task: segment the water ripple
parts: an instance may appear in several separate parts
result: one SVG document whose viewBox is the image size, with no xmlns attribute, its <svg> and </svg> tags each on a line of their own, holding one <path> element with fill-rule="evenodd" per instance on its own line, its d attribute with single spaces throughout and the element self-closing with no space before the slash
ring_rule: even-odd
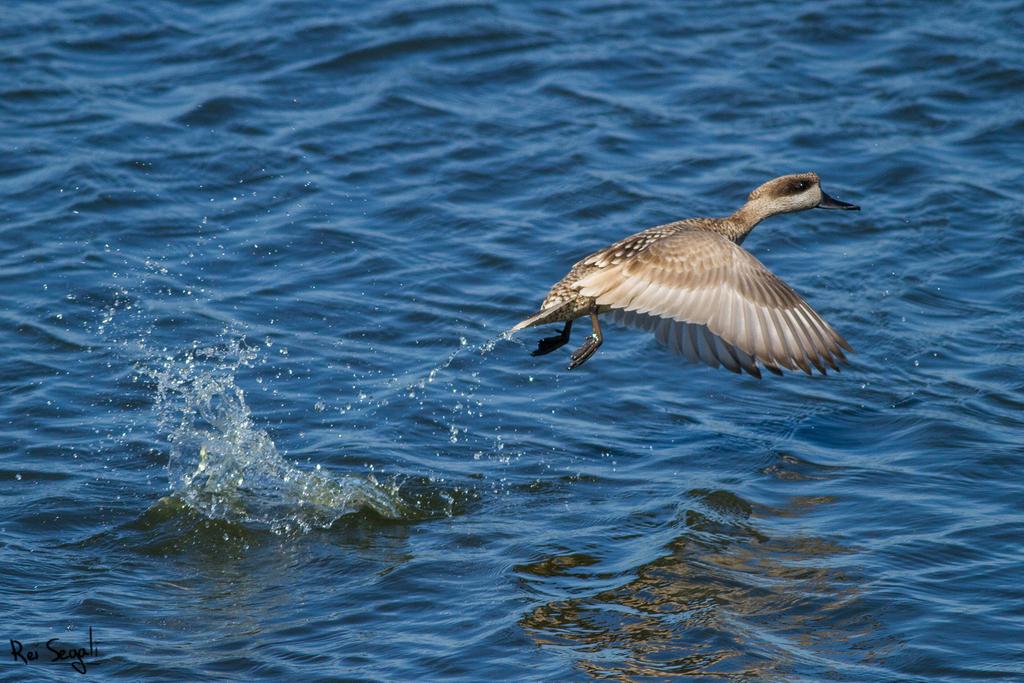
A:
<svg viewBox="0 0 1024 683">
<path fill-rule="evenodd" d="M 1021 489 L 1024 344 L 1018 334 L 1022 296 L 1024 79 L 1019 2 L 825 4 L 565 3 L 168 3 L 120 8 L 66 1 L 8 6 L 0 30 L 0 269 L 6 361 L 0 374 L 3 587 L 11 637 L 75 639 L 92 625 L 106 646 L 98 669 L 108 678 L 628 679 L 692 676 L 768 680 L 965 680 L 1019 677 Z M 768 176 L 816 169 L 829 192 L 863 206 L 860 215 L 811 212 L 767 220 L 744 244 L 810 301 L 857 349 L 839 375 L 753 379 L 678 364 L 645 335 L 612 327 L 597 358 L 568 374 L 565 353 L 530 357 L 538 333 L 502 337 L 578 257 L 642 228 L 686 216 L 726 214 Z M 56 672 L 8 665 L 4 678 Z"/>
</svg>

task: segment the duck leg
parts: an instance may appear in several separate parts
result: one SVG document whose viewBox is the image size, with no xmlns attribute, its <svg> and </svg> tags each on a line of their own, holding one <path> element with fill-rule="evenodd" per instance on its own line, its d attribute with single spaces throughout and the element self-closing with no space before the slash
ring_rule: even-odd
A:
<svg viewBox="0 0 1024 683">
<path fill-rule="evenodd" d="M 550 353 L 568 343 L 570 336 L 573 321 L 571 320 L 566 322 L 564 327 L 559 335 L 542 339 L 538 343 L 538 348 L 531 353 L 532 356 L 540 356 Z"/>
<path fill-rule="evenodd" d="M 571 370 L 580 366 L 594 354 L 603 342 L 603 336 L 597 314 L 597 303 L 591 305 L 591 310 L 590 315 L 593 332 L 578 349 L 571 354 L 571 361 L 567 369 Z"/>
</svg>

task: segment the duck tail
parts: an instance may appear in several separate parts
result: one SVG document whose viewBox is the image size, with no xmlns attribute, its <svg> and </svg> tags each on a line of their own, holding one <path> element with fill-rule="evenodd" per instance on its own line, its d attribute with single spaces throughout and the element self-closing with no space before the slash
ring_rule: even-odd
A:
<svg viewBox="0 0 1024 683">
<path fill-rule="evenodd" d="M 532 326 L 536 324 L 538 320 L 542 317 L 542 313 L 537 313 L 535 315 L 525 319 L 518 323 L 509 330 L 509 333 L 513 333 Z"/>
<path fill-rule="evenodd" d="M 541 324 L 547 321 L 551 314 L 557 310 L 556 308 L 547 308 L 549 309 L 544 309 L 518 323 L 509 330 L 509 334 L 516 332 L 523 329 Z"/>
</svg>

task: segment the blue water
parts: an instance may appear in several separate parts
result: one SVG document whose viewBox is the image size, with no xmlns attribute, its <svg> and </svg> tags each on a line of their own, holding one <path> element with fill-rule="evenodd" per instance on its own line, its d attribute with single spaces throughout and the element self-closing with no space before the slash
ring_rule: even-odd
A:
<svg viewBox="0 0 1024 683">
<path fill-rule="evenodd" d="M 0 23 L 0 454 L 0 679 L 80 680 L 68 661 L 50 664 L 45 642 L 87 647 L 90 627 L 100 650 L 83 658 L 92 680 L 660 680 L 913 681 L 1024 680 L 1024 208 L 1024 9 L 1016 1 L 844 3 L 379 2 L 57 3 L 5 2 Z M 831 195 L 863 206 L 862 213 L 813 211 L 770 219 L 744 245 L 807 298 L 857 350 L 841 374 L 751 378 L 682 363 L 641 332 L 611 328 L 597 356 L 569 374 L 567 349 L 536 359 L 528 353 L 553 327 L 501 338 L 579 257 L 645 227 L 685 216 L 728 214 L 758 184 L 778 174 L 814 169 Z M 43 654 L 25 664 L 6 651 L 9 638 Z"/>
</svg>

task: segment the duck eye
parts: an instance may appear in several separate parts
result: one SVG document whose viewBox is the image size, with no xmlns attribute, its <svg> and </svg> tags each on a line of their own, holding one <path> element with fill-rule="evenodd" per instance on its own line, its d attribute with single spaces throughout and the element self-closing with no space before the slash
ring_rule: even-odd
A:
<svg viewBox="0 0 1024 683">
<path fill-rule="evenodd" d="M 807 181 L 797 181 L 794 186 L 795 191 L 801 192 L 807 189 L 808 185 Z"/>
</svg>

